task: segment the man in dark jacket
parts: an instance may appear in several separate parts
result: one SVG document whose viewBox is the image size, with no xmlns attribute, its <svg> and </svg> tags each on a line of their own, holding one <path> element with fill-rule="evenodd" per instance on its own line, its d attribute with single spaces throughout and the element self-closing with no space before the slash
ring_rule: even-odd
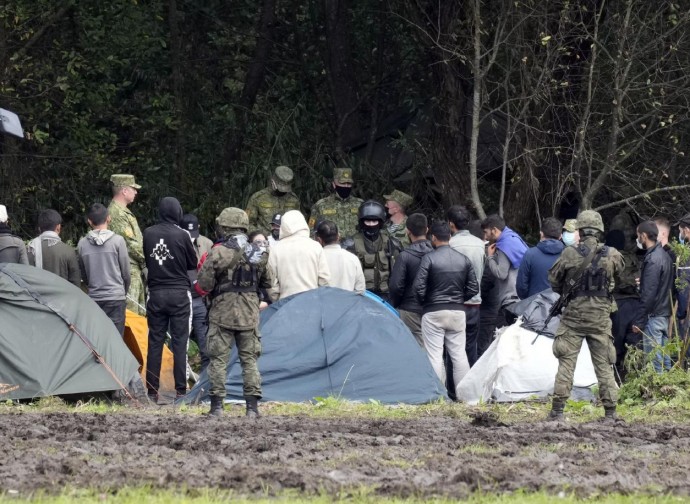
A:
<svg viewBox="0 0 690 504">
<path fill-rule="evenodd" d="M 446 374 L 443 358 L 444 344 L 452 360 L 455 390 L 469 370 L 469 364 L 465 348 L 465 335 L 466 315 L 464 311 L 464 302 L 479 293 L 479 285 L 471 263 L 465 256 L 454 250 L 449 245 L 451 233 L 448 223 L 436 221 L 431 227 L 432 245 L 436 250 L 423 257 L 413 287 L 417 302 L 423 306 L 422 331 L 426 350 L 431 363 L 440 380 L 445 383 Z"/>
<path fill-rule="evenodd" d="M 60 237 L 62 218 L 56 210 L 48 209 L 41 212 L 38 217 L 38 224 L 40 235 L 28 243 L 28 256 L 30 264 L 37 267 L 51 272 L 67 280 L 77 287 L 81 287 L 81 277 L 77 253 L 73 248 L 62 242 Z"/>
<path fill-rule="evenodd" d="M 670 369 L 671 365 L 670 357 L 664 350 L 668 337 L 669 318 L 671 314 L 671 292 L 673 281 L 673 266 L 669 256 L 657 241 L 658 229 L 654 221 L 645 221 L 637 226 L 637 240 L 638 248 L 645 249 L 646 253 L 642 262 L 640 276 L 640 299 L 638 315 L 633 326 L 633 331 L 637 333 L 643 332 L 643 346 L 646 356 L 654 353 L 652 360 L 655 370 L 660 373 L 665 369 Z"/>
<path fill-rule="evenodd" d="M 550 288 L 548 277 L 548 272 L 560 255 L 564 248 L 564 244 L 560 241 L 562 225 L 558 219 L 550 217 L 543 220 L 540 232 L 540 241 L 536 247 L 532 247 L 526 252 L 518 269 L 516 288 L 517 293 L 521 300 Z"/>
<path fill-rule="evenodd" d="M 398 309 L 401 319 L 408 327 L 422 348 L 424 347 L 421 326 L 422 306 L 417 302 L 412 287 L 422 259 L 425 255 L 433 250 L 431 243 L 427 240 L 428 225 L 427 218 L 422 214 L 416 213 L 407 217 L 406 224 L 406 232 L 409 239 L 410 245 L 401 252 L 393 267 L 389 282 L 389 299 L 392 306 Z"/>
<path fill-rule="evenodd" d="M 25 246 L 23 241 L 18 237 L 13 234 L 8 222 L 8 214 L 5 206 L 0 204 L 0 263 L 4 262 L 9 263 L 29 264 Z"/>
<path fill-rule="evenodd" d="M 178 200 L 172 197 L 164 197 L 159 204 L 159 223 L 146 229 L 143 234 L 143 248 L 148 271 L 147 284 L 149 292 L 146 309 L 149 328 L 146 382 L 150 399 L 157 403 L 163 345 L 169 327 L 174 360 L 173 372 L 177 396 L 183 396 L 186 392 L 187 347 L 192 316 L 192 299 L 190 291 L 191 287 L 188 271 L 195 268 L 197 263 L 196 254 L 190 234 L 179 227 L 183 216 L 182 208 Z"/>
</svg>

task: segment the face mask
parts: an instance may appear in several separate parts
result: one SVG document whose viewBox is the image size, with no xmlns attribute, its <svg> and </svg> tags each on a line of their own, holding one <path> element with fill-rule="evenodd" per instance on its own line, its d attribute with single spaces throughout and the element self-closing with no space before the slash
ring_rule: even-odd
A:
<svg viewBox="0 0 690 504">
<path fill-rule="evenodd" d="M 380 227 L 379 225 L 373 226 L 367 226 L 363 224 L 361 225 L 362 231 L 362 232 L 366 238 L 373 241 L 374 240 L 379 237 L 380 231 Z"/>
<path fill-rule="evenodd" d="M 685 239 L 682 231 L 680 231 L 679 234 L 678 239 L 680 244 L 683 245 L 685 243 Z"/>
<path fill-rule="evenodd" d="M 336 185 L 335 190 L 339 197 L 343 199 L 347 199 L 350 195 L 353 187 L 339 186 Z"/>
<path fill-rule="evenodd" d="M 273 229 L 271 232 L 271 236 L 276 240 L 279 240 L 280 229 Z"/>
<path fill-rule="evenodd" d="M 562 233 L 562 239 L 563 243 L 567 246 L 570 246 L 575 245 L 575 236 L 574 232 L 570 232 L 566 231 Z"/>
<path fill-rule="evenodd" d="M 636 245 L 639 250 L 644 250 L 645 248 L 645 247 L 639 240 L 639 238 L 637 238 L 636 241 Z"/>
</svg>

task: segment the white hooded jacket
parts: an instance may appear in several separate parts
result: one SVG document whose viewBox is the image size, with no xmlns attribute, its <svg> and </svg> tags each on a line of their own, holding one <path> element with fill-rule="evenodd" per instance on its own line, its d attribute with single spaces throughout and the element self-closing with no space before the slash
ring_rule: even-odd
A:
<svg viewBox="0 0 690 504">
<path fill-rule="evenodd" d="M 274 289 L 278 294 L 279 298 L 282 298 L 316 288 L 329 285 L 330 275 L 328 263 L 323 249 L 320 244 L 310 238 L 308 225 L 303 215 L 298 210 L 291 210 L 284 214 L 281 221 L 280 239 L 270 250 L 268 265 L 273 271 L 274 281 Z"/>
</svg>

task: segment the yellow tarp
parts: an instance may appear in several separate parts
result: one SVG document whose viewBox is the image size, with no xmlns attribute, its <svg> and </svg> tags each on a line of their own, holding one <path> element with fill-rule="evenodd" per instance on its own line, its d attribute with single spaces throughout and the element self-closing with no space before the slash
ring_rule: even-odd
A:
<svg viewBox="0 0 690 504">
<path fill-rule="evenodd" d="M 124 341 L 139 363 L 139 371 L 142 377 L 142 379 L 146 384 L 146 361 L 148 349 L 148 327 L 146 318 L 127 310 L 126 315 Z M 159 393 L 172 391 L 174 394 L 175 388 L 173 374 L 173 357 L 172 353 L 168 347 L 164 345 L 162 358 Z"/>
</svg>

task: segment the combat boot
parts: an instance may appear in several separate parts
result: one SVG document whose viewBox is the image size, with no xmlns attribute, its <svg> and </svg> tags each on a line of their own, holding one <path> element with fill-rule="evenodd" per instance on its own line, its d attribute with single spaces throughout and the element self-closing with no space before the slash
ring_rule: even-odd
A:
<svg viewBox="0 0 690 504">
<path fill-rule="evenodd" d="M 246 416 L 252 418 L 256 418 L 260 416 L 258 408 L 258 397 L 254 396 L 245 396 L 246 404 Z"/>
<path fill-rule="evenodd" d="M 223 408 L 223 398 L 216 396 L 210 396 L 211 406 L 208 415 L 215 416 L 222 416 Z"/>
<path fill-rule="evenodd" d="M 563 413 L 565 404 L 564 401 L 554 399 L 552 402 L 552 408 L 547 419 L 555 421 L 561 421 L 565 418 Z"/>
<path fill-rule="evenodd" d="M 617 407 L 614 406 L 610 407 L 605 407 L 605 415 L 603 419 L 605 422 L 610 423 L 614 422 L 618 420 L 618 417 L 616 412 L 616 408 Z"/>
</svg>

